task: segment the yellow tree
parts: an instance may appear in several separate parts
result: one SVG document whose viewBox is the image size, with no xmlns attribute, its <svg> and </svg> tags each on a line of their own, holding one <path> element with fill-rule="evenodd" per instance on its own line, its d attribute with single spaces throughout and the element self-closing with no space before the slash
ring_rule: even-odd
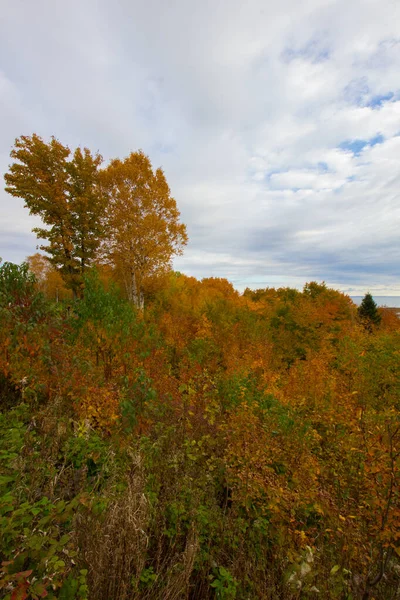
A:
<svg viewBox="0 0 400 600">
<path fill-rule="evenodd" d="M 92 155 L 87 148 L 83 150 L 77 148 L 70 159 L 71 150 L 54 138 L 48 143 L 34 133 L 32 136 L 22 136 L 16 140 L 11 156 L 15 161 L 9 168 L 9 172 L 5 174 L 6 191 L 14 196 L 23 198 L 31 214 L 38 215 L 45 225 L 34 229 L 38 237 L 48 241 L 48 245 L 41 246 L 50 256 L 50 260 L 54 266 L 58 268 L 64 280 L 75 296 L 80 294 L 82 286 L 82 279 L 85 269 L 89 266 L 96 256 L 102 235 L 104 203 L 98 184 L 98 170 L 102 160 L 100 154 Z"/>
<path fill-rule="evenodd" d="M 26 261 L 29 267 L 29 271 L 35 275 L 37 285 L 41 292 L 45 292 L 46 285 L 46 281 L 48 277 L 49 272 L 52 267 L 49 259 L 45 256 L 37 252 L 33 255 L 27 257 Z"/>
<path fill-rule="evenodd" d="M 59 271 L 52 265 L 48 257 L 39 253 L 34 253 L 36 254 L 27 257 L 26 261 L 29 267 L 29 271 L 35 275 L 38 288 L 43 293 L 49 298 L 58 302 L 60 300 L 71 299 L 71 290 L 67 289 Z"/>
<path fill-rule="evenodd" d="M 124 160 L 114 159 L 102 173 L 103 194 L 107 197 L 107 211 L 106 215 L 107 233 L 103 248 L 103 255 L 107 262 L 113 264 L 123 279 L 128 297 L 138 308 L 144 308 L 144 289 L 148 280 L 170 268 L 172 256 L 182 253 L 182 248 L 187 242 L 186 226 L 179 221 L 180 214 L 175 200 L 171 195 L 164 173 L 159 167 L 154 173 L 150 160 L 142 151 L 132 153 Z"/>
</svg>

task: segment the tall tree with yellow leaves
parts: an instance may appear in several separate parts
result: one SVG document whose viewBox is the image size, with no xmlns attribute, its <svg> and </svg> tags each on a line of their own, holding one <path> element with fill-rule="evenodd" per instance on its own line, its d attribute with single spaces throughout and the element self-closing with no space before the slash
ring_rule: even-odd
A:
<svg viewBox="0 0 400 600">
<path fill-rule="evenodd" d="M 150 160 L 142 151 L 132 153 L 124 160 L 114 159 L 102 173 L 102 190 L 107 199 L 107 211 L 106 215 L 107 231 L 103 247 L 103 255 L 106 261 L 114 265 L 122 276 L 128 296 L 135 306 L 142 309 L 144 305 L 144 289 L 146 282 L 154 276 L 170 268 L 172 256 L 182 254 L 182 248 L 187 242 L 186 226 L 179 221 L 180 214 L 175 201 L 172 195 L 161 167 L 154 172 Z"/>
<path fill-rule="evenodd" d="M 81 295 L 83 275 L 86 269 L 96 257 L 103 231 L 104 200 L 98 185 L 98 171 L 103 158 L 98 154 L 92 155 L 88 149 L 77 148 L 70 159 L 71 150 L 53 137 L 48 144 L 37 135 L 17 137 L 10 157 L 16 161 L 9 167 L 9 172 L 5 175 L 6 191 L 14 196 L 23 198 L 27 207 L 32 215 L 37 215 L 42 219 L 44 226 L 32 229 L 38 237 L 48 241 L 48 245 L 41 246 L 50 256 L 50 260 L 54 266 L 58 268 L 64 280 L 75 296 Z"/>
</svg>

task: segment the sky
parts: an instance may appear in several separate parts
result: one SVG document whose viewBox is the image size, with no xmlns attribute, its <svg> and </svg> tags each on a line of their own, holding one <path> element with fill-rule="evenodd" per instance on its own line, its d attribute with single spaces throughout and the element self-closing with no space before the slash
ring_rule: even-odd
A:
<svg viewBox="0 0 400 600">
<path fill-rule="evenodd" d="M 59 3 L 53 0 L 0 0 L 0 178 L 7 171 L 15 138 L 36 133 L 48 141 L 52 135 L 71 148 L 85 146 L 102 154 L 106 162 L 142 148 L 156 167 L 162 166 L 188 232 L 189 242 L 183 256 L 174 260 L 174 269 L 196 277 L 225 277 L 238 289 L 288 286 L 302 288 L 307 281 L 322 281 L 349 294 L 400 295 L 400 0 L 246 0 L 113 0 L 71 0 Z M 20 200 L 7 195 L 0 180 L 0 255 L 4 261 L 20 262 L 35 252 L 38 242 L 31 230 L 38 222 Z"/>
</svg>

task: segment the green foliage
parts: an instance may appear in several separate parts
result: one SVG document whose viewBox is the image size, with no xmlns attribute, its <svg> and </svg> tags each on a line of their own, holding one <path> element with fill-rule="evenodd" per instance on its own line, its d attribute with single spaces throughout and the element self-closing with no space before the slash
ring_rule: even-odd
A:
<svg viewBox="0 0 400 600">
<path fill-rule="evenodd" d="M 214 569 L 214 578 L 211 583 L 211 587 L 215 589 L 216 595 L 217 600 L 230 600 L 236 598 L 237 590 L 237 582 L 227 569 L 221 566 Z"/>
<path fill-rule="evenodd" d="M 112 375 L 115 363 L 127 365 L 131 360 L 130 348 L 139 339 L 143 348 L 146 337 L 143 322 L 139 320 L 132 304 L 122 298 L 117 287 L 113 286 L 107 291 L 99 278 L 97 271 L 93 269 L 84 277 L 85 295 L 76 305 L 76 318 L 72 320 L 73 344 L 79 338 L 83 340 L 85 345 L 90 347 L 96 358 L 96 364 L 102 363 L 103 367 L 105 380 L 109 380 Z"/>
<path fill-rule="evenodd" d="M 35 442 L 35 436 L 28 428 L 29 410 L 26 405 L 21 405 L 5 414 L 0 416 L 0 529 L 2 533 L 0 544 L 0 553 L 3 558 L 2 569 L 0 577 L 0 589 L 24 589 L 33 599 L 47 595 L 51 598 L 55 597 L 53 591 L 61 587 L 65 578 L 71 570 L 76 552 L 71 535 L 72 522 L 79 503 L 77 497 L 69 501 L 50 499 L 44 495 L 38 500 L 32 499 L 29 484 L 37 483 L 30 472 L 23 474 L 24 466 L 22 455 L 25 447 Z M 36 459 L 40 458 L 37 451 Z M 44 463 L 39 468 L 44 469 Z"/>
<path fill-rule="evenodd" d="M 22 263 L 21 265 L 5 262 L 0 267 L 0 314 L 2 319 L 16 319 L 25 323 L 31 323 L 43 317 L 46 309 L 47 305 L 42 294 L 37 291 L 35 284 L 35 277 L 29 270 L 27 263 Z"/>
<path fill-rule="evenodd" d="M 219 383 L 219 396 L 223 401 L 223 408 L 228 409 L 239 405 L 244 402 L 261 406 L 266 400 L 264 393 L 265 391 L 262 387 L 254 374 L 236 372 L 231 378 L 222 379 Z"/>
<path fill-rule="evenodd" d="M 58 597 L 59 600 L 88 600 L 89 596 L 89 588 L 87 582 L 87 576 L 88 572 L 87 569 L 81 569 L 78 574 L 70 574 L 63 584 L 60 590 Z"/>
<path fill-rule="evenodd" d="M 132 333 L 132 329 L 140 326 L 137 321 L 135 309 L 125 300 L 121 296 L 117 287 L 113 284 L 108 291 L 101 282 L 98 273 L 95 269 L 91 269 L 85 276 L 84 281 L 85 295 L 76 306 L 75 310 L 78 318 L 75 322 L 76 327 L 78 330 L 85 324 L 90 321 L 103 330 L 107 335 L 111 336 L 116 334 L 128 336 Z"/>
<path fill-rule="evenodd" d="M 154 573 L 154 569 L 151 565 L 150 567 L 143 569 L 143 570 L 140 575 L 140 584 L 142 588 L 149 586 L 156 581 L 157 577 L 157 573 Z"/>
<path fill-rule="evenodd" d="M 120 404 L 122 426 L 126 432 L 132 432 L 137 426 L 140 418 L 146 409 L 151 411 L 157 398 L 157 394 L 153 387 L 152 381 L 147 375 L 143 368 L 136 368 L 132 383 L 129 383 L 129 379 L 125 378 L 126 383 L 123 389 L 123 397 Z"/>
<path fill-rule="evenodd" d="M 96 431 L 91 430 L 80 432 L 78 427 L 75 436 L 69 436 L 62 447 L 61 454 L 65 461 L 66 466 L 71 465 L 75 471 L 84 469 L 88 481 L 93 485 L 99 483 L 98 478 L 103 477 L 108 475 L 108 454 L 109 448 L 106 442 Z"/>
</svg>

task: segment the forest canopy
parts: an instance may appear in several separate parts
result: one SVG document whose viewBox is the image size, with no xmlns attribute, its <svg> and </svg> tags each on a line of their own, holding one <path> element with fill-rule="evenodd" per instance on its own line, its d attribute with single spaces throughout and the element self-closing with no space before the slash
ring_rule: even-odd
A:
<svg viewBox="0 0 400 600">
<path fill-rule="evenodd" d="M 1 558 L 0 587 L 4 598 L 57 598 L 115 600 L 181 598 L 256 598 L 293 600 L 313 597 L 387 600 L 398 586 L 400 507 L 399 363 L 400 321 L 392 312 L 379 309 L 382 322 L 367 329 L 349 297 L 313 281 L 301 291 L 288 288 L 238 292 L 224 279 L 208 278 L 201 281 L 170 270 L 150 296 L 143 314 L 112 283 L 107 272 L 88 268 L 84 276 L 84 295 L 72 305 L 60 288 L 55 296 L 54 272 L 36 255 L 25 265 L 2 264 L 0 268 L 0 491 Z"/>
</svg>

